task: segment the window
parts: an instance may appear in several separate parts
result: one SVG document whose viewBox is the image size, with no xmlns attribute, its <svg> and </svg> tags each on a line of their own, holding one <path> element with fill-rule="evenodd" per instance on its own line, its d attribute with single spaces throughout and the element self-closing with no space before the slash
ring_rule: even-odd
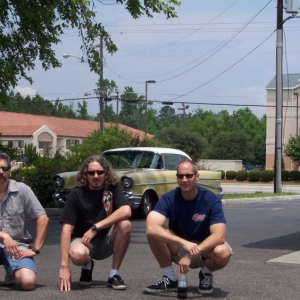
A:
<svg viewBox="0 0 300 300">
<path fill-rule="evenodd" d="M 19 142 L 18 140 L 18 147 L 20 148 L 24 148 L 24 140 L 20 140 Z"/>
<path fill-rule="evenodd" d="M 67 139 L 66 142 L 66 147 L 73 146 L 75 145 L 76 146 L 80 144 L 80 140 L 71 139 Z"/>
<path fill-rule="evenodd" d="M 39 149 L 43 149 L 44 147 L 44 143 L 41 141 L 39 141 L 38 144 Z"/>
</svg>

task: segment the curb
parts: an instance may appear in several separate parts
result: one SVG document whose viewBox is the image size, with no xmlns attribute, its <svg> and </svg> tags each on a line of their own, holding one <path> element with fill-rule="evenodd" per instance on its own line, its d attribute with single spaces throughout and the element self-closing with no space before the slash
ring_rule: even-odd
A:
<svg viewBox="0 0 300 300">
<path fill-rule="evenodd" d="M 289 201 L 293 201 L 297 200 L 300 201 L 300 195 L 292 195 L 288 196 L 284 196 L 268 197 L 251 198 L 233 199 L 225 199 L 221 200 L 223 205 L 243 204 L 262 203 L 284 202 Z"/>
</svg>

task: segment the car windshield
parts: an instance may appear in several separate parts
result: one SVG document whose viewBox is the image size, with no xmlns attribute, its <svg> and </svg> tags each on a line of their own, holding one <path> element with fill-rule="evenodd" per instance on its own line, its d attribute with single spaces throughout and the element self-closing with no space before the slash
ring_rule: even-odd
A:
<svg viewBox="0 0 300 300">
<path fill-rule="evenodd" d="M 111 152 L 107 152 L 102 155 L 109 161 L 113 168 L 117 169 L 124 168 L 139 168 L 156 169 L 160 169 L 162 165 L 162 161 L 161 156 L 155 153 L 147 151 L 115 151 Z"/>
</svg>

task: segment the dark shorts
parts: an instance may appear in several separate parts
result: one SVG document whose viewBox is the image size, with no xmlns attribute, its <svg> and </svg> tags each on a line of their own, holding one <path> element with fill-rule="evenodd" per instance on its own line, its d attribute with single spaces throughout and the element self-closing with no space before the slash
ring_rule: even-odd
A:
<svg viewBox="0 0 300 300">
<path fill-rule="evenodd" d="M 91 252 L 91 257 L 96 260 L 103 260 L 109 257 L 113 254 L 113 247 L 110 243 L 110 230 L 107 234 L 101 237 L 95 237 L 92 241 L 89 246 L 90 254 Z M 71 246 L 81 242 L 81 238 L 74 238 L 71 243 Z"/>
<path fill-rule="evenodd" d="M 4 248 L 0 248 L 0 265 L 6 265 L 7 267 L 7 271 L 11 273 L 12 274 L 16 271 L 22 268 L 26 268 L 31 270 L 37 273 L 37 270 L 36 265 L 33 258 L 31 257 L 26 258 L 18 260 L 13 259 L 7 255 L 7 254 Z"/>
</svg>

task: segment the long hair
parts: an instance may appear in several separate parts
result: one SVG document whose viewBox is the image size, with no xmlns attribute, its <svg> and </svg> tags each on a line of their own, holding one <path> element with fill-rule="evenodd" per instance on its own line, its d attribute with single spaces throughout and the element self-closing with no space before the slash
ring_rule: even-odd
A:
<svg viewBox="0 0 300 300">
<path fill-rule="evenodd" d="M 89 163 L 94 162 L 98 162 L 103 168 L 105 172 L 105 180 L 104 189 L 108 189 L 110 185 L 115 185 L 118 181 L 118 179 L 110 164 L 103 156 L 99 155 L 93 155 L 88 158 L 82 166 L 78 173 L 76 177 L 77 183 L 80 186 L 86 186 L 87 184 L 87 172 Z"/>
<path fill-rule="evenodd" d="M 11 160 L 9 155 L 5 153 L 1 152 L 0 153 L 0 159 L 5 160 L 6 160 L 8 165 L 9 169 L 11 169 Z"/>
</svg>

